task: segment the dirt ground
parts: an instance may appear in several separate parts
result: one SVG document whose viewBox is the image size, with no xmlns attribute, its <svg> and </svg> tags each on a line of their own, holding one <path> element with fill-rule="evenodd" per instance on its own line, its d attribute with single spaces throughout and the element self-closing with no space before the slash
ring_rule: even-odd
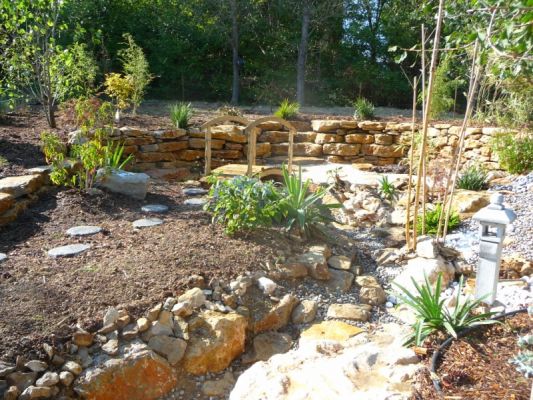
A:
<svg viewBox="0 0 533 400">
<path fill-rule="evenodd" d="M 94 197 L 83 195 L 74 190 L 53 189 L 13 223 L 0 228 L 0 252 L 8 253 L 8 259 L 0 265 L 0 358 L 11 359 L 16 354 L 27 353 L 39 343 L 54 337 L 58 341 L 66 339 L 77 323 L 87 328 L 97 328 L 107 307 L 112 306 L 126 306 L 133 316 L 138 316 L 150 306 L 170 295 L 177 295 L 187 287 L 188 279 L 192 274 L 201 274 L 207 283 L 213 278 L 228 280 L 247 270 L 258 270 L 264 262 L 290 252 L 289 242 L 284 236 L 270 231 L 257 231 L 246 237 L 227 237 L 219 226 L 212 225 L 208 214 L 184 205 L 180 185 L 164 185 L 154 188 L 145 201 L 138 201 L 117 195 L 106 194 Z M 161 217 L 166 221 L 163 225 L 134 231 L 130 222 L 143 216 L 139 208 L 146 203 L 168 204 L 170 211 Z M 92 246 L 90 250 L 76 257 L 54 259 L 45 254 L 50 248 L 74 243 L 86 243 Z M 102 233 L 84 238 L 70 238 L 64 232 L 75 225 L 97 225 L 105 229 Z"/>
</svg>

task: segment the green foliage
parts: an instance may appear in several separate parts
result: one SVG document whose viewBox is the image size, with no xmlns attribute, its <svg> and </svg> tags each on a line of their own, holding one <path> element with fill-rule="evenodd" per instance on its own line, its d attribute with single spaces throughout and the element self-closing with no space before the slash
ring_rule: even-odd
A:
<svg viewBox="0 0 533 400">
<path fill-rule="evenodd" d="M 380 184 L 379 191 L 382 197 L 385 198 L 390 201 L 394 200 L 397 196 L 397 191 L 395 186 L 389 181 L 387 176 L 383 176 L 380 180 Z"/>
<path fill-rule="evenodd" d="M 296 102 L 291 102 L 287 99 L 284 99 L 281 103 L 278 108 L 274 114 L 276 116 L 283 119 L 288 119 L 296 117 L 299 111 L 300 107 L 300 105 Z"/>
<path fill-rule="evenodd" d="M 213 222 L 218 222 L 224 224 L 226 234 L 232 235 L 237 232 L 250 230 L 271 225 L 274 219 L 279 213 L 279 196 L 273 184 L 269 182 L 264 183 L 257 179 L 244 176 L 238 176 L 228 180 L 219 180 L 217 176 L 210 176 L 208 182 L 212 185 L 210 191 L 211 201 L 203 207 L 206 211 L 210 211 L 213 215 Z"/>
<path fill-rule="evenodd" d="M 311 180 L 302 180 L 302 173 L 300 165 L 298 174 L 289 173 L 284 165 L 282 169 L 284 183 L 283 198 L 281 201 L 281 217 L 284 222 L 286 229 L 290 231 L 291 229 L 296 228 L 302 237 L 309 237 L 314 230 L 320 229 L 320 225 L 329 219 L 325 214 L 330 209 L 340 207 L 340 204 L 322 204 L 321 200 L 331 187 L 325 188 L 319 187 L 314 193 L 310 191 Z"/>
<path fill-rule="evenodd" d="M 74 43 L 58 56 L 60 65 L 64 65 L 63 78 L 59 83 L 63 86 L 58 91 L 61 101 L 74 98 L 87 97 L 91 96 L 95 90 L 95 83 L 98 72 L 98 67 L 92 55 L 87 49 L 86 44 Z"/>
<path fill-rule="evenodd" d="M 111 73 L 111 74 L 106 75 L 104 86 L 105 84 L 105 93 L 111 97 L 114 101 L 118 109 L 122 110 L 128 107 L 132 102 L 132 98 L 135 88 L 134 84 L 130 76 L 123 76 L 117 73 Z"/>
<path fill-rule="evenodd" d="M 442 280 L 442 274 L 439 274 L 434 288 L 431 284 L 426 275 L 425 280 L 425 284 L 420 285 L 412 278 L 413 285 L 416 289 L 416 293 L 412 293 L 401 285 L 395 285 L 401 290 L 403 294 L 401 298 L 403 302 L 413 309 L 416 314 L 417 319 L 413 326 L 413 334 L 408 337 L 404 345 L 415 345 L 420 346 L 428 336 L 438 331 L 449 334 L 456 338 L 458 333 L 463 330 L 470 327 L 492 324 L 496 323 L 497 321 L 490 319 L 495 313 L 486 313 L 474 314 L 474 310 L 482 305 L 484 298 L 473 300 L 468 299 L 462 300 L 461 295 L 464 279 L 461 275 L 457 289 L 457 301 L 452 313 L 444 305 L 446 299 L 441 298 Z"/>
<path fill-rule="evenodd" d="M 517 370 L 521 373 L 527 378 L 533 377 L 533 334 L 529 334 L 524 336 L 519 337 L 518 342 L 519 347 L 522 349 L 516 356 L 512 357 L 509 361 L 511 364 L 515 365 Z"/>
<path fill-rule="evenodd" d="M 134 38 L 129 34 L 127 33 L 123 36 L 126 41 L 127 47 L 118 51 L 118 55 L 122 62 L 124 71 L 127 79 L 131 82 L 132 88 L 130 99 L 133 107 L 133 114 L 135 115 L 138 107 L 141 103 L 144 97 L 145 93 L 147 87 L 153 79 L 153 75 L 150 74 L 148 62 L 141 47 L 135 43 Z"/>
<path fill-rule="evenodd" d="M 502 134 L 496 135 L 493 140 L 493 151 L 495 151 L 498 156 L 500 165 L 509 172 L 515 174 L 527 173 L 533 169 L 533 134 L 528 134 L 521 136 L 511 133 Z"/>
<path fill-rule="evenodd" d="M 374 118 L 374 105 L 368 100 L 364 98 L 360 97 L 355 100 L 353 104 L 354 109 L 354 118 L 359 120 L 368 119 Z"/>
<path fill-rule="evenodd" d="M 65 158 L 67 150 L 65 145 L 56 133 L 44 132 L 41 135 L 42 148 L 47 162 L 52 166 L 52 170 L 50 174 L 50 178 L 53 183 L 57 185 L 66 184 L 68 177 L 68 173 L 65 167 Z"/>
<path fill-rule="evenodd" d="M 462 172 L 457 181 L 457 188 L 461 189 L 479 191 L 487 189 L 487 172 L 482 168 L 475 165 L 471 165 Z"/>
<path fill-rule="evenodd" d="M 425 227 L 425 234 L 436 234 L 437 232 L 439 219 L 441 214 L 443 211 L 441 204 L 437 204 L 433 210 L 426 210 Z M 456 212 L 452 210 L 448 222 L 448 231 L 451 231 L 460 225 L 460 220 L 459 216 Z M 422 216 L 417 217 L 417 231 L 420 235 L 422 232 Z"/>
<path fill-rule="evenodd" d="M 188 125 L 193 113 L 192 105 L 189 103 L 181 102 L 176 104 L 175 104 L 170 107 L 170 118 L 173 124 L 177 128 L 186 128 Z"/>
<path fill-rule="evenodd" d="M 105 146 L 105 152 L 104 166 L 111 169 L 124 169 L 126 165 L 133 161 L 134 157 L 131 153 L 127 157 L 123 158 L 124 149 L 124 145 L 117 142 L 108 142 L 107 146 Z"/>
</svg>

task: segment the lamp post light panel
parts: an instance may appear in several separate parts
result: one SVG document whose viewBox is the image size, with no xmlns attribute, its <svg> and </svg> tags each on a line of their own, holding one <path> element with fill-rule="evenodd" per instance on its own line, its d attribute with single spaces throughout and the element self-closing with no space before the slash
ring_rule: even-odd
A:
<svg viewBox="0 0 533 400">
<path fill-rule="evenodd" d="M 484 298 L 482 301 L 490 305 L 495 301 L 500 268 L 502 248 L 507 225 L 511 224 L 516 219 L 516 215 L 513 210 L 503 207 L 503 194 L 495 193 L 490 200 L 490 204 L 476 213 L 472 218 L 480 223 L 480 242 L 479 261 L 476 279 L 476 290 L 475 295 L 477 299 Z"/>
</svg>

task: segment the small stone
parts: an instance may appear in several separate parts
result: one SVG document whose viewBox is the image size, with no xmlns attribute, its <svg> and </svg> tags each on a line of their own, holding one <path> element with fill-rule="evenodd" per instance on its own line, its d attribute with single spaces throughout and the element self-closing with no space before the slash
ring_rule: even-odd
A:
<svg viewBox="0 0 533 400">
<path fill-rule="evenodd" d="M 7 255 L 4 253 L 0 253 L 0 263 L 6 260 L 7 259 Z"/>
<path fill-rule="evenodd" d="M 268 295 L 273 294 L 277 287 L 276 283 L 270 279 L 265 277 L 260 277 L 257 281 L 258 287 L 262 290 L 264 294 Z"/>
<path fill-rule="evenodd" d="M 168 211 L 169 207 L 165 205 L 159 204 L 148 204 L 141 207 L 142 212 L 149 213 L 165 213 Z"/>
<path fill-rule="evenodd" d="M 352 320 L 365 322 L 369 320 L 370 316 L 371 306 L 364 305 L 344 304 L 331 304 L 328 309 L 327 313 L 327 317 L 332 318 L 339 318 Z"/>
<path fill-rule="evenodd" d="M 207 194 L 208 191 L 204 189 L 200 188 L 184 188 L 183 190 L 183 194 L 184 194 L 187 196 L 201 196 Z"/>
<path fill-rule="evenodd" d="M 350 271 L 351 267 L 351 261 L 348 257 L 344 256 L 333 256 L 328 259 L 328 264 L 331 268 L 340 269 L 338 270 Z"/>
<path fill-rule="evenodd" d="M 16 366 L 13 364 L 7 363 L 3 361 L 0 360 L 0 378 L 3 378 L 16 370 Z"/>
<path fill-rule="evenodd" d="M 117 321 L 117 326 L 119 329 L 124 327 L 130 323 L 131 317 L 127 314 L 119 317 Z"/>
<path fill-rule="evenodd" d="M 206 299 L 205 295 L 201 289 L 197 288 L 192 288 L 180 296 L 178 298 L 178 302 L 182 303 L 185 302 L 189 302 L 192 307 L 195 308 L 199 308 L 205 303 Z"/>
<path fill-rule="evenodd" d="M 427 236 L 417 239 L 417 245 L 416 252 L 419 257 L 427 258 L 432 259 L 436 258 L 439 254 L 439 252 L 436 244 L 434 243 L 432 238 Z"/>
<path fill-rule="evenodd" d="M 181 317 L 186 317 L 192 315 L 193 311 L 194 311 L 192 306 L 190 302 L 186 301 L 184 302 L 180 302 L 174 305 L 172 309 L 172 313 L 176 316 Z"/>
<path fill-rule="evenodd" d="M 395 305 L 391 302 L 388 301 L 385 303 L 385 307 L 388 308 L 393 308 L 394 306 Z"/>
<path fill-rule="evenodd" d="M 54 248 L 48 251 L 48 255 L 53 258 L 62 257 L 68 257 L 77 255 L 91 248 L 91 245 L 85 244 L 72 244 L 70 245 L 62 246 Z"/>
<path fill-rule="evenodd" d="M 43 344 L 43 349 L 46 353 L 49 358 L 52 359 L 54 354 L 54 351 L 52 346 L 46 343 Z"/>
<path fill-rule="evenodd" d="M 115 323 L 111 324 L 105 325 L 99 330 L 98 329 L 98 333 L 104 335 L 113 331 L 117 329 L 117 327 Z"/>
<path fill-rule="evenodd" d="M 103 318 L 103 324 L 104 326 L 111 325 L 115 324 L 119 318 L 119 314 L 118 310 L 113 307 L 110 307 L 106 312 Z M 101 332 L 104 333 L 109 333 L 107 332 Z"/>
<path fill-rule="evenodd" d="M 38 360 L 32 360 L 28 362 L 24 364 L 24 366 L 34 372 L 41 372 L 45 371 L 48 367 L 48 363 Z"/>
<path fill-rule="evenodd" d="M 226 371 L 222 378 L 217 380 L 213 380 L 207 381 L 202 384 L 202 391 L 205 396 L 224 397 L 230 392 L 233 387 L 235 383 L 235 379 L 233 375 L 230 371 Z"/>
<path fill-rule="evenodd" d="M 73 334 L 73 343 L 80 347 L 87 347 L 92 345 L 94 339 L 92 334 L 88 332 L 84 331 L 78 331 Z"/>
<path fill-rule="evenodd" d="M 59 376 L 57 373 L 53 372 L 47 372 L 41 376 L 36 382 L 37 387 L 38 386 L 52 386 L 58 383 L 59 381 Z"/>
<path fill-rule="evenodd" d="M 121 333 L 123 339 L 128 341 L 132 340 L 138 335 L 139 329 L 139 328 L 137 324 L 127 324 L 123 329 Z"/>
<path fill-rule="evenodd" d="M 3 400 L 17 400 L 18 396 L 19 398 L 20 393 L 19 389 L 15 386 L 10 386 L 4 394 Z"/>
<path fill-rule="evenodd" d="M 253 341 L 253 347 L 256 361 L 257 360 L 265 361 L 274 355 L 287 352 L 292 347 L 292 338 L 287 334 L 275 332 L 266 332 L 256 336 Z"/>
<path fill-rule="evenodd" d="M 176 303 L 177 301 L 176 299 L 172 297 L 168 297 L 163 304 L 163 309 L 170 311 Z"/>
<path fill-rule="evenodd" d="M 20 400 L 41 399 L 45 398 L 49 398 L 53 395 L 53 391 L 51 387 L 42 387 L 30 386 L 23 391 L 19 398 Z"/>
<path fill-rule="evenodd" d="M 60 382 L 65 386 L 67 387 L 71 385 L 74 379 L 74 375 L 70 372 L 66 371 L 62 371 L 59 375 Z"/>
<path fill-rule="evenodd" d="M 291 319 L 294 324 L 299 324 L 310 323 L 315 319 L 318 308 L 317 302 L 310 300 L 302 300 L 294 309 L 292 313 Z"/>
<path fill-rule="evenodd" d="M 134 228 L 139 229 L 156 226 L 159 225 L 163 224 L 163 220 L 162 220 L 158 218 L 142 218 L 144 219 L 139 219 L 133 222 L 132 224 Z"/>
<path fill-rule="evenodd" d="M 366 286 L 361 288 L 359 295 L 360 301 L 362 303 L 377 306 L 384 304 L 386 301 L 386 294 L 381 286 Z"/>
<path fill-rule="evenodd" d="M 66 233 L 67 235 L 75 237 L 76 236 L 88 236 L 96 234 L 102 232 L 102 228 L 101 228 L 97 226 L 77 226 L 67 230 Z"/>
<path fill-rule="evenodd" d="M 118 340 L 114 339 L 112 339 L 105 343 L 102 347 L 102 351 L 111 356 L 114 356 L 118 354 L 119 349 L 118 344 L 119 344 Z"/>
<path fill-rule="evenodd" d="M 150 327 L 150 321 L 146 318 L 142 317 L 138 319 L 136 323 L 137 325 L 138 331 L 141 333 L 147 331 Z"/>
<path fill-rule="evenodd" d="M 379 286 L 379 282 L 378 281 L 374 276 L 366 275 L 356 276 L 355 280 L 358 286 L 363 287 L 370 287 Z"/>
<path fill-rule="evenodd" d="M 221 295 L 222 299 L 222 300 L 225 305 L 234 309 L 237 308 L 238 304 L 237 303 L 237 297 L 233 294 L 225 294 L 225 293 Z"/>
<path fill-rule="evenodd" d="M 18 371 L 12 373 L 7 376 L 7 383 L 11 386 L 16 386 L 19 391 L 22 391 L 34 383 L 37 377 L 37 373 L 33 372 L 22 372 Z"/>
<path fill-rule="evenodd" d="M 200 207 L 206 204 L 208 200 L 205 198 L 190 198 L 192 199 L 187 199 L 184 201 L 184 205 L 199 207 Z"/>
<path fill-rule="evenodd" d="M 350 272 L 334 269 L 330 269 L 329 272 L 330 276 L 329 280 L 325 282 L 325 285 L 330 291 L 335 292 L 337 291 L 342 293 L 346 293 L 351 287 L 354 279 L 354 275 Z"/>
<path fill-rule="evenodd" d="M 83 369 L 82 369 L 81 365 L 73 361 L 68 361 L 62 366 L 63 371 L 67 371 L 77 376 L 78 375 L 82 372 Z"/>
<path fill-rule="evenodd" d="M 157 353 L 167 358 L 170 364 L 174 366 L 183 358 L 187 346 L 187 342 L 183 340 L 178 338 L 174 338 L 166 336 L 154 336 L 149 340 L 148 345 L 151 348 Z"/>
</svg>

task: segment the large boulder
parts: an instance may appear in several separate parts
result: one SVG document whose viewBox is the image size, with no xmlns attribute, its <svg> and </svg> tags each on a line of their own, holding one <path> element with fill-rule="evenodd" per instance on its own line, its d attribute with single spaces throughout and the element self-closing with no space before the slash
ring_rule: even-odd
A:
<svg viewBox="0 0 533 400">
<path fill-rule="evenodd" d="M 231 362 L 244 351 L 247 322 L 246 318 L 236 313 L 231 313 L 225 314 L 213 311 L 205 311 L 189 321 L 189 331 L 190 337 L 183 361 L 185 370 L 190 373 L 196 375 L 202 375 L 208 372 L 216 373 L 221 371 L 228 367 Z"/>
<path fill-rule="evenodd" d="M 74 389 L 82 398 L 104 400 L 146 400 L 157 399 L 169 393 L 177 384 L 177 378 L 176 373 L 166 360 L 152 351 L 142 344 L 136 342 L 121 349 L 123 357 L 108 359 L 99 365 L 85 370 L 78 378 L 75 383 Z"/>
<path fill-rule="evenodd" d="M 474 213 L 478 211 L 482 208 L 490 204 L 490 199 L 491 193 L 467 190 L 457 190 L 454 195 L 453 199 L 452 208 L 458 212 L 462 214 L 467 214 Z"/>
<path fill-rule="evenodd" d="M 149 182 L 150 177 L 146 174 L 142 173 L 136 173 L 120 170 L 109 170 L 102 168 L 97 171 L 97 185 L 107 189 L 112 192 L 123 194 L 141 200 L 145 198 L 148 190 Z"/>
<path fill-rule="evenodd" d="M 433 286 L 436 282 L 439 275 L 442 275 L 442 289 L 445 289 L 452 280 L 453 280 L 455 272 L 453 265 L 444 260 L 440 255 L 437 258 L 431 259 L 421 257 L 417 257 L 409 260 L 406 267 L 393 281 L 393 288 L 398 291 L 398 285 L 402 286 L 411 293 L 416 293 L 416 289 L 413 283 L 413 279 L 417 284 L 421 285 L 425 284 L 425 276 Z"/>
</svg>

